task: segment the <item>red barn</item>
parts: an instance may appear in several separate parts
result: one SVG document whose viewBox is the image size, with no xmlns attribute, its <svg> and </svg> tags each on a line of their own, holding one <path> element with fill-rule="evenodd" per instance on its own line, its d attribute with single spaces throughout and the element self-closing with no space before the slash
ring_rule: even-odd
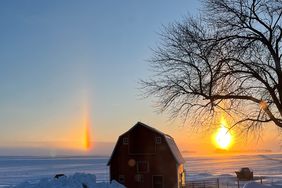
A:
<svg viewBox="0 0 282 188">
<path fill-rule="evenodd" d="M 185 181 L 184 160 L 172 137 L 161 132 L 145 124 L 138 122 L 129 130 L 120 136 L 119 137 L 108 163 L 110 167 L 110 180 L 115 180 L 126 186 L 128 188 L 181 188 L 185 186 Z"/>
</svg>

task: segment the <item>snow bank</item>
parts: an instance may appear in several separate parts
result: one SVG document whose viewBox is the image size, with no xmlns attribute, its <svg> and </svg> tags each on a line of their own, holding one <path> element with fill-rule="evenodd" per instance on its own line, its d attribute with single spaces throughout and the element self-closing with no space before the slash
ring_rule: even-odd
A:
<svg viewBox="0 0 282 188">
<path fill-rule="evenodd" d="M 124 186 L 113 180 L 111 184 L 109 183 L 96 183 L 96 176 L 92 174 L 76 173 L 74 175 L 70 176 L 62 176 L 58 178 L 49 178 L 41 179 L 38 183 L 34 184 L 33 184 L 26 182 L 20 184 L 16 186 L 9 188 L 125 188 Z"/>
</svg>

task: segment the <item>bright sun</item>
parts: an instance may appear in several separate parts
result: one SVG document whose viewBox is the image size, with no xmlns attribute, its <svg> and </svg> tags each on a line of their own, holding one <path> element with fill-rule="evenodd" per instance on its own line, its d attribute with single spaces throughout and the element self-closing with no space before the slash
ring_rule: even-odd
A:
<svg viewBox="0 0 282 188">
<path fill-rule="evenodd" d="M 221 126 L 217 131 L 215 135 L 215 139 L 214 137 L 217 146 L 221 149 L 228 149 L 229 145 L 230 146 L 232 139 L 232 137 L 229 130 L 226 127 L 226 122 L 223 118 L 221 121 Z"/>
</svg>

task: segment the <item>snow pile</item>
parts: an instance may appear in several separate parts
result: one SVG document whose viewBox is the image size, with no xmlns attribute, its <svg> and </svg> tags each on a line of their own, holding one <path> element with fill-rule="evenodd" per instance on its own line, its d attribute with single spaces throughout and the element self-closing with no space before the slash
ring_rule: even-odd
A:
<svg viewBox="0 0 282 188">
<path fill-rule="evenodd" d="M 125 188 L 124 186 L 113 180 L 111 183 L 96 183 L 96 176 L 91 174 L 77 173 L 73 174 L 75 175 L 69 176 L 62 176 L 58 178 L 49 178 L 41 179 L 38 183 L 34 184 L 33 184 L 26 182 L 20 184 L 10 188 Z"/>
</svg>

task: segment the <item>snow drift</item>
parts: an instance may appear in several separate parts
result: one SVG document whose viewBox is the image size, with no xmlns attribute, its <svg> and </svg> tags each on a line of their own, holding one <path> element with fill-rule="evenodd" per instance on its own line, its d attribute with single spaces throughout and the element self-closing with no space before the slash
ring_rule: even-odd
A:
<svg viewBox="0 0 282 188">
<path fill-rule="evenodd" d="M 42 179 L 37 183 L 33 184 L 28 182 L 25 182 L 15 186 L 9 188 L 125 188 L 124 186 L 113 180 L 111 183 L 97 183 L 96 180 L 96 176 L 92 174 L 76 173 L 74 175 L 70 176 L 62 176 L 58 178 L 48 178 Z"/>
</svg>

